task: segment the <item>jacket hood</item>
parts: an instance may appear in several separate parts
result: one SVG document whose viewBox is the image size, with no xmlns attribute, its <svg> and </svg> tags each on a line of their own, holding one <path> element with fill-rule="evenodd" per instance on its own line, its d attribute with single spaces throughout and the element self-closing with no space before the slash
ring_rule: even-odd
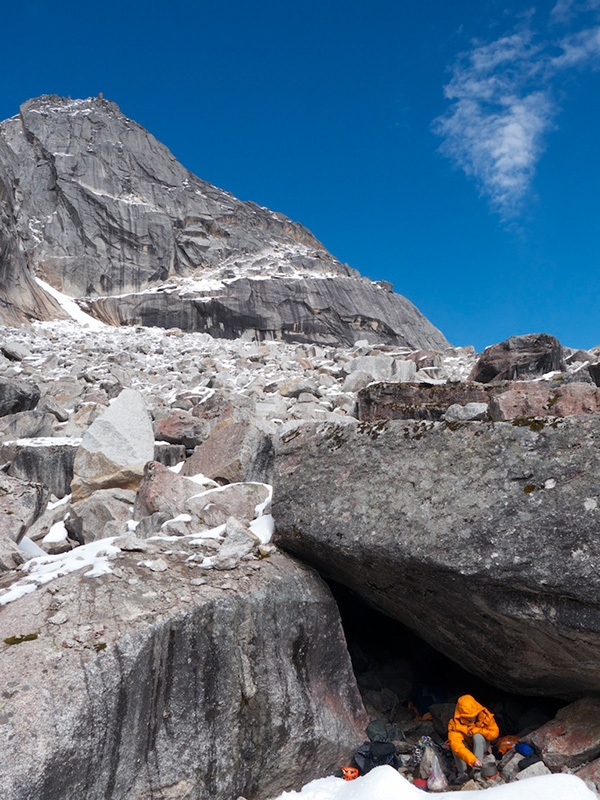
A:
<svg viewBox="0 0 600 800">
<path fill-rule="evenodd" d="M 470 717 L 477 717 L 484 707 L 479 703 L 470 695 L 464 695 L 459 697 L 457 701 L 454 716 L 455 718 Z"/>
</svg>

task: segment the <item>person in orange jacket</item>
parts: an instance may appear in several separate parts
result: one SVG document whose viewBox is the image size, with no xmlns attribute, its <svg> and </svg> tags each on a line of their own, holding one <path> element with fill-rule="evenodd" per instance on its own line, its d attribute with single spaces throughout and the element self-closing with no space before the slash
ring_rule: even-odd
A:
<svg viewBox="0 0 600 800">
<path fill-rule="evenodd" d="M 465 781 L 467 766 L 471 768 L 481 768 L 483 756 L 490 743 L 499 736 L 499 728 L 492 713 L 469 695 L 462 695 L 457 701 L 454 714 L 448 724 L 448 741 L 456 763 L 460 783 Z"/>
</svg>

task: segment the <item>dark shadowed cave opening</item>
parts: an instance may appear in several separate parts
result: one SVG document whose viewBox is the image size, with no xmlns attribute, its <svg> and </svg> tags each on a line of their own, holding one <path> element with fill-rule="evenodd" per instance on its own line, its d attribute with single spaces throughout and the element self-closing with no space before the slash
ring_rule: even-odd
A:
<svg viewBox="0 0 600 800">
<path fill-rule="evenodd" d="M 557 710 L 567 703 L 563 700 L 547 697 L 526 696 L 506 692 L 471 674 L 435 649 L 405 626 L 373 609 L 347 587 L 328 580 L 328 585 L 337 603 L 356 679 L 370 719 L 379 718 L 399 725 L 409 739 L 428 734 L 441 743 L 445 738 L 447 719 L 457 698 L 463 694 L 470 694 L 494 713 L 502 735 L 512 734 L 523 735 L 553 718 Z M 428 712 L 432 713 L 433 720 L 418 720 Z"/>
</svg>

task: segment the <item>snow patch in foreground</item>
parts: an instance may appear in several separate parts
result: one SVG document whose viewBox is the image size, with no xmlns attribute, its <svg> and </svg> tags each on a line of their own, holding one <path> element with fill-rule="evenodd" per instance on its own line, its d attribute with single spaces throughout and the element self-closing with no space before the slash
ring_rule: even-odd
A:
<svg viewBox="0 0 600 800">
<path fill-rule="evenodd" d="M 104 538 L 79 547 L 64 554 L 39 556 L 31 559 L 21 566 L 21 571 L 28 572 L 27 576 L 14 583 L 11 587 L 0 593 L 0 606 L 18 599 L 56 578 L 87 567 L 92 568 L 85 573 L 85 577 L 95 577 L 112 572 L 108 559 L 120 553 L 120 549 L 112 544 L 117 537 Z"/>
<path fill-rule="evenodd" d="M 341 778 L 329 777 L 313 781 L 305 786 L 300 792 L 284 792 L 277 800 L 356 800 L 421 800 L 424 795 L 423 791 L 414 786 L 390 766 L 382 766 L 374 769 L 366 775 L 348 783 Z M 583 781 L 573 775 L 557 774 L 531 778 L 510 784 L 487 789 L 486 800 L 595 800 L 596 794 L 589 789 Z M 461 791 L 459 800 L 468 800 L 476 797 L 481 800 L 480 791 Z M 458 798 L 455 792 L 435 793 L 437 797 Z"/>
</svg>

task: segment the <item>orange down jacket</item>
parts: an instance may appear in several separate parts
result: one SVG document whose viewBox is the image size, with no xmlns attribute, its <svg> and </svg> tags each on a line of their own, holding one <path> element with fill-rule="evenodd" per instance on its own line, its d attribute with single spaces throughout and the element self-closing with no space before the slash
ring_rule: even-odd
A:
<svg viewBox="0 0 600 800">
<path fill-rule="evenodd" d="M 469 695 L 464 695 L 458 699 L 453 717 L 448 724 L 448 738 L 451 750 L 459 758 L 465 762 L 471 768 L 477 759 L 472 751 L 472 738 L 474 734 L 481 734 L 489 743 L 499 736 L 499 728 L 492 713 Z M 475 722 L 470 722 L 467 718 L 475 717 Z"/>
</svg>

